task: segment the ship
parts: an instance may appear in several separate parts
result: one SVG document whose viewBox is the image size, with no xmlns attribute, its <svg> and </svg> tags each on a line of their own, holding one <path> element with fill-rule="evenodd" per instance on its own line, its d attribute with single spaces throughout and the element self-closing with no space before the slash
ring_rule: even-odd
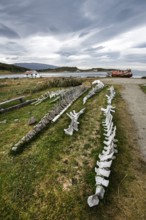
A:
<svg viewBox="0 0 146 220">
<path fill-rule="evenodd" d="M 131 69 L 126 69 L 128 70 L 116 70 L 108 72 L 107 75 L 109 77 L 125 77 L 129 78 L 133 76 Z"/>
</svg>

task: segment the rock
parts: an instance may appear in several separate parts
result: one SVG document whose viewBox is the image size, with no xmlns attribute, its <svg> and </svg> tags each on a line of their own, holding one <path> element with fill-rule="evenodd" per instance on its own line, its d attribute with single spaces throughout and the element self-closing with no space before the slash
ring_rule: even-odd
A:
<svg viewBox="0 0 146 220">
<path fill-rule="evenodd" d="M 33 116 L 29 119 L 28 124 L 28 125 L 32 125 L 36 123 L 37 122 L 34 116 Z"/>
</svg>

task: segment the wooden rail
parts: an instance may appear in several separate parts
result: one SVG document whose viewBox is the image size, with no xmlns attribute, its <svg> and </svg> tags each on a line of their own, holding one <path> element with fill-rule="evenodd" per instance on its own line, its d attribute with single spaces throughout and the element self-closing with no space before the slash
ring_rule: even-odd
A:
<svg viewBox="0 0 146 220">
<path fill-rule="evenodd" d="M 23 101 L 24 103 L 24 100 L 25 96 L 22 96 L 8 100 L 5 101 L 0 103 L 0 107 L 1 106 L 8 103 L 19 100 L 21 104 Z"/>
</svg>

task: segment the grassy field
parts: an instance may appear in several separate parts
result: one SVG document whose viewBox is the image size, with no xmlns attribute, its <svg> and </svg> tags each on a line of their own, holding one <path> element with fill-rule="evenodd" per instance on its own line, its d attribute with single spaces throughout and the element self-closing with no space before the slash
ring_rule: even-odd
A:
<svg viewBox="0 0 146 220">
<path fill-rule="evenodd" d="M 101 125 L 102 117 L 100 108 L 106 105 L 106 101 L 107 87 L 87 101 L 85 113 L 80 118 L 79 131 L 74 133 L 72 137 L 65 135 L 63 129 L 68 127 L 70 121 L 66 113 L 55 123 L 50 126 L 33 141 L 28 146 L 22 154 L 15 156 L 9 156 L 11 145 L 15 143 L 32 128 L 27 122 L 32 115 L 39 121 L 43 115 L 49 111 L 54 106 L 47 100 L 37 106 L 31 105 L 0 115 L 0 121 L 7 120 L 7 124 L 0 124 L 0 190 L 1 194 L 0 199 L 0 219 L 7 220 L 86 220 L 107 220 L 111 219 L 120 220 L 142 220 L 146 219 L 146 193 L 145 180 L 142 175 L 146 170 L 144 162 L 140 159 L 137 147 L 137 141 L 134 137 L 134 126 L 130 116 L 126 110 L 126 106 L 120 95 L 121 87 L 115 85 L 116 93 L 116 97 L 112 104 L 117 107 L 114 116 L 115 123 L 117 127 L 118 148 L 119 152 L 116 159 L 112 165 L 112 171 L 110 177 L 110 184 L 105 194 L 104 198 L 97 207 L 89 208 L 87 204 L 87 198 L 95 192 L 95 174 L 94 169 L 98 155 L 102 149 L 103 133 Z M 48 88 L 46 79 L 34 79 L 0 80 L 0 102 L 21 95 L 26 95 L 28 99 L 36 98 L 45 92 L 59 88 Z M 83 108 L 82 101 L 83 96 L 74 103 L 67 112 L 69 112 L 74 109 L 78 111 Z M 90 78 L 83 82 L 90 85 Z"/>
</svg>

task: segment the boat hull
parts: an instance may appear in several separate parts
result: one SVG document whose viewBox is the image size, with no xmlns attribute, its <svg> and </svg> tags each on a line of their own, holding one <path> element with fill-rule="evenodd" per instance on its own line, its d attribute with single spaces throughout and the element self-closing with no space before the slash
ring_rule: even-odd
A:
<svg viewBox="0 0 146 220">
<path fill-rule="evenodd" d="M 129 78 L 133 76 L 132 74 L 125 75 L 123 74 L 119 75 L 121 74 L 118 75 L 112 74 L 112 77 L 116 77 Z"/>
<path fill-rule="evenodd" d="M 130 69 L 126 70 L 119 70 L 111 71 L 110 74 L 111 77 L 116 77 L 129 78 L 133 76 L 133 75 Z"/>
</svg>

